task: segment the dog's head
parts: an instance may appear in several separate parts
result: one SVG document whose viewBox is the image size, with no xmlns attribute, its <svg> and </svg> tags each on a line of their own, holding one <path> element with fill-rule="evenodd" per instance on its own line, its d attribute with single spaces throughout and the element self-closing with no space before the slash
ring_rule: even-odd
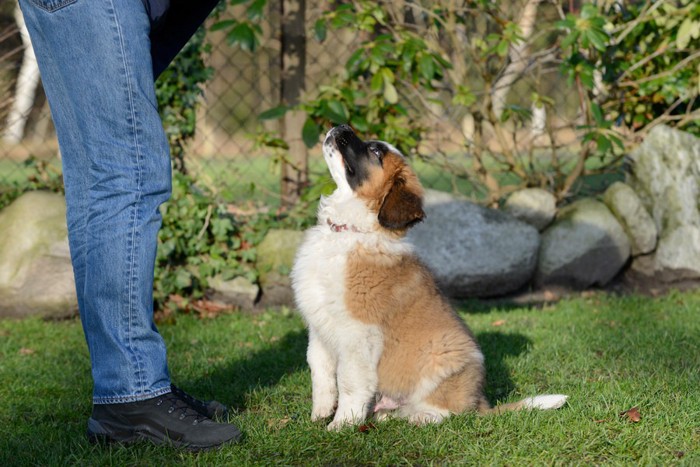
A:
<svg viewBox="0 0 700 467">
<path fill-rule="evenodd" d="M 423 191 L 417 177 L 408 165 L 403 155 L 391 144 L 377 140 L 362 141 L 348 125 L 342 125 L 329 130 L 323 145 L 324 157 L 334 180 L 341 192 L 351 193 L 365 202 L 369 209 L 376 214 L 379 225 L 386 229 L 394 231 L 404 231 L 425 217 L 422 207 L 422 197 Z"/>
</svg>

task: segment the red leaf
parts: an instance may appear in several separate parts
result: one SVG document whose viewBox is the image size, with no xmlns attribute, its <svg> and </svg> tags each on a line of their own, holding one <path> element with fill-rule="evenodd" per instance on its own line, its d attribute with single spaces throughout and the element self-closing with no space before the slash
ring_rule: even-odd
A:
<svg viewBox="0 0 700 467">
<path fill-rule="evenodd" d="M 202 300 L 197 300 L 192 303 L 192 308 L 199 313 L 201 317 L 206 318 L 210 318 L 222 313 L 233 311 L 234 307 L 233 306 L 224 304 L 217 302 L 201 299 Z"/>
<path fill-rule="evenodd" d="M 620 414 L 621 418 L 626 416 L 628 420 L 634 423 L 640 422 L 641 420 L 641 415 L 637 407 L 633 407 L 621 413 Z"/>
<path fill-rule="evenodd" d="M 358 428 L 358 430 L 362 433 L 366 433 L 372 430 L 376 429 L 376 426 L 372 423 L 370 422 L 362 426 L 361 424 Z"/>
</svg>

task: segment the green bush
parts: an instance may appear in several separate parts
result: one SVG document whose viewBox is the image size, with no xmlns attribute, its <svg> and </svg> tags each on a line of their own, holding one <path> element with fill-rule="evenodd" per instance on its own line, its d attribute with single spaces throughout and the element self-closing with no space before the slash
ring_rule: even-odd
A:
<svg viewBox="0 0 700 467">
<path fill-rule="evenodd" d="M 156 311 L 166 308 L 177 309 L 191 300 L 205 297 L 210 280 L 216 275 L 226 280 L 242 275 L 252 282 L 257 282 L 258 274 L 255 268 L 257 246 L 263 239 L 270 228 L 304 229 L 315 221 L 315 204 L 319 201 L 315 192 L 291 211 L 277 212 L 263 208 L 244 215 L 232 205 L 224 202 L 208 189 L 198 185 L 191 176 L 176 172 L 173 177 L 173 187 L 171 199 L 162 206 L 163 222 L 159 235 L 159 246 L 157 254 L 154 288 L 154 299 Z"/>
<path fill-rule="evenodd" d="M 589 137 L 606 151 L 610 141 L 625 136 L 634 142 L 640 139 L 653 127 L 662 123 L 700 135 L 700 129 L 700 51 L 700 4 L 692 0 L 682 0 L 677 2 L 631 2 L 622 6 L 616 4 L 607 9 L 590 4 L 584 5 L 580 16 L 569 15 L 557 25 L 568 34 L 561 43 L 564 50 L 563 69 L 572 81 L 577 81 L 585 88 L 593 121 Z"/>
<path fill-rule="evenodd" d="M 652 127 L 663 122 L 698 134 L 699 124 L 700 4 L 691 0 L 675 2 L 615 2 L 585 3 L 580 12 L 565 14 L 558 2 L 496 2 L 487 0 L 467 2 L 368 2 L 357 0 L 331 5 L 313 29 L 318 40 L 325 41 L 328 27 L 356 33 L 360 38 L 341 72 L 327 86 L 322 86 L 299 107 L 309 115 L 301 135 L 309 146 L 317 144 L 322 128 L 346 122 L 367 136 L 395 142 L 406 154 L 413 154 L 459 178 L 469 181 L 484 202 L 494 205 L 520 186 L 539 186 L 550 190 L 561 200 L 568 198 L 584 176 L 618 169 L 625 152 Z M 555 125 L 547 121 L 544 133 L 551 137 L 544 147 L 522 142 L 522 129 L 532 122 L 533 107 L 545 107 L 549 112 L 566 104 L 579 110 L 568 125 L 580 136 L 577 142 L 561 148 L 554 137 Z M 472 135 L 463 134 L 463 157 L 455 162 L 453 155 L 421 151 L 419 144 L 431 129 L 447 123 L 461 135 L 466 117 L 471 118 Z M 555 102 L 553 97 L 541 92 L 538 71 L 548 61 L 559 62 L 570 87 L 570 102 Z M 262 113 L 259 118 L 278 118 L 290 109 L 281 106 Z M 486 127 L 497 144 L 498 150 L 486 143 Z M 510 99 L 505 99 L 496 91 L 513 87 Z M 518 82 L 527 77 L 530 93 Z M 527 21 L 526 9 L 537 22 Z"/>
<path fill-rule="evenodd" d="M 205 65 L 203 55 L 209 52 L 210 47 L 205 41 L 206 29 L 201 27 L 194 35 L 172 62 L 156 81 L 156 96 L 163 126 L 169 141 L 171 156 L 175 170 L 186 173 L 185 153 L 188 145 L 195 136 L 196 124 L 196 111 L 199 106 L 202 93 L 201 84 L 205 82 L 211 77 L 213 70 Z"/>
<path fill-rule="evenodd" d="M 0 186 L 0 210 L 11 203 L 17 198 L 27 191 L 46 190 L 60 193 L 64 193 L 62 174 L 60 170 L 49 162 L 32 157 L 23 162 L 23 168 L 27 175 L 23 180 Z"/>
<path fill-rule="evenodd" d="M 257 278 L 251 266 L 255 259 L 255 250 L 253 246 L 258 240 L 250 229 L 246 230 L 237 225 L 232 215 L 226 212 L 226 205 L 218 203 L 212 194 L 206 190 L 196 186 L 191 178 L 181 173 L 174 173 L 172 197 L 162 208 L 163 224 L 159 234 L 159 246 L 157 254 L 154 293 L 156 308 L 162 307 L 174 295 L 196 298 L 201 298 L 206 290 L 209 279 L 216 275 L 221 274 L 225 280 L 238 275 L 247 275 L 252 281 Z"/>
</svg>

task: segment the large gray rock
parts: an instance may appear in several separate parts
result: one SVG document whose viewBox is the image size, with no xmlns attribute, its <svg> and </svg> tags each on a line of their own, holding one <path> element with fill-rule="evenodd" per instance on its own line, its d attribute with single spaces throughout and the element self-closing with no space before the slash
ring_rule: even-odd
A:
<svg viewBox="0 0 700 467">
<path fill-rule="evenodd" d="M 505 213 L 455 199 L 439 193 L 427 191 L 425 201 L 426 220 L 409 230 L 408 238 L 415 246 L 416 253 L 433 272 L 440 287 L 448 295 L 455 298 L 480 297 L 501 295 L 516 291 L 529 282 L 535 269 L 540 239 L 537 229 Z"/>
<path fill-rule="evenodd" d="M 259 306 L 294 306 L 294 301 L 289 274 L 292 268 L 296 252 L 303 239 L 304 233 L 300 231 L 277 229 L 273 229 L 268 232 L 263 240 L 257 247 L 257 253 L 256 268 L 259 274 L 260 286 L 262 290 Z"/>
<path fill-rule="evenodd" d="M 698 201 L 700 194 L 700 140 L 691 134 L 663 126 L 657 126 L 648 134 L 643 143 L 630 153 L 632 165 L 628 183 L 639 195 L 646 209 L 650 212 L 659 232 L 658 246 L 652 257 L 646 259 L 633 267 L 637 272 L 667 282 L 691 279 L 700 279 L 700 213 L 698 209 Z"/>
<path fill-rule="evenodd" d="M 73 274 L 69 253 L 65 215 L 66 211 L 64 197 L 58 194 L 38 191 L 26 193 L 0 212 L 0 317 L 24 317 L 34 315 L 45 317 L 65 317 L 77 314 L 77 299 Z"/>
<path fill-rule="evenodd" d="M 620 182 L 615 182 L 604 193 L 603 200 L 622 226 L 628 236 L 631 246 L 631 254 L 635 256 L 648 253 L 655 249 L 657 241 L 657 228 L 651 216 L 645 208 L 636 192 L 627 184 Z"/>
<path fill-rule="evenodd" d="M 541 231 L 550 224 L 556 214 L 556 198 L 552 194 L 545 190 L 540 188 L 526 188 L 515 192 L 510 195 L 503 206 L 504 210 L 518 219 L 531 225 Z"/>
<path fill-rule="evenodd" d="M 553 224 L 543 233 L 535 282 L 539 286 L 554 285 L 583 289 L 593 285 L 606 285 L 624 266 L 630 255 L 630 243 L 622 227 L 607 207 L 601 202 L 587 198 L 576 202 L 562 209 Z"/>
</svg>

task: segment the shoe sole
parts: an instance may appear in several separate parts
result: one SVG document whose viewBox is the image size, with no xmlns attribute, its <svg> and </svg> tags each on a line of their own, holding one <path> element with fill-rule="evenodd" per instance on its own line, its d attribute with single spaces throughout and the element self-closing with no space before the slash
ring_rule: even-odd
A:
<svg viewBox="0 0 700 467">
<path fill-rule="evenodd" d="M 148 441 L 158 445 L 167 445 L 178 448 L 183 448 L 192 451 L 201 451 L 219 448 L 226 444 L 238 442 L 241 438 L 240 432 L 235 436 L 218 444 L 200 446 L 181 442 L 170 438 L 166 435 L 159 433 L 155 433 L 147 427 L 138 427 L 131 429 L 127 428 L 121 429 L 108 429 L 94 419 L 88 418 L 88 424 L 87 435 L 89 443 L 104 445 L 117 443 L 120 444 L 132 444 L 141 441 Z"/>
</svg>

